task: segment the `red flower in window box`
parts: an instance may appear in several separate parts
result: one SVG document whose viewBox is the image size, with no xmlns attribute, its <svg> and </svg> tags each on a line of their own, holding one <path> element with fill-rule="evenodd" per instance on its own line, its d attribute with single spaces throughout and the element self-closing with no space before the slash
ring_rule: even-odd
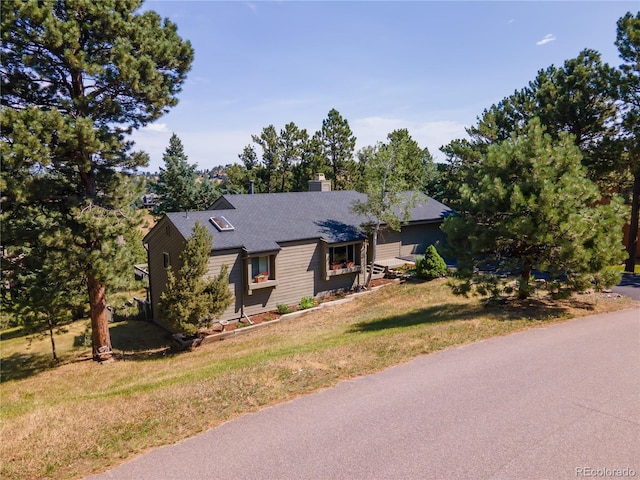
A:
<svg viewBox="0 0 640 480">
<path fill-rule="evenodd" d="M 260 283 L 265 282 L 268 280 L 268 272 L 260 272 L 260 273 L 254 276 L 254 280 L 256 283 Z"/>
</svg>

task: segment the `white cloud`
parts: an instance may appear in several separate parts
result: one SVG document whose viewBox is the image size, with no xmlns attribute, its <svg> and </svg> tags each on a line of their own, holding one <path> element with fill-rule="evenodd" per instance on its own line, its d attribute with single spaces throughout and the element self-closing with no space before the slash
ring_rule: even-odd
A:
<svg viewBox="0 0 640 480">
<path fill-rule="evenodd" d="M 147 134 L 147 133 L 151 134 L 158 133 L 165 133 L 169 132 L 168 128 L 166 123 L 159 123 L 155 124 L 151 124 L 144 127 L 139 130 L 143 134 Z"/>
<path fill-rule="evenodd" d="M 535 43 L 540 46 L 541 46 L 556 40 L 556 37 L 552 34 L 547 34 L 543 39 Z"/>
</svg>

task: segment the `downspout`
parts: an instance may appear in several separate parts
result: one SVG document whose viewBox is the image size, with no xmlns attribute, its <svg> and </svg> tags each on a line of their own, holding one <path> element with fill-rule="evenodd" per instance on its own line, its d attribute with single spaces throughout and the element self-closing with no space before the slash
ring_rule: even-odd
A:
<svg viewBox="0 0 640 480">
<path fill-rule="evenodd" d="M 147 268 L 148 272 L 147 281 L 147 292 L 146 299 L 149 304 L 151 308 L 151 316 L 153 320 L 153 307 L 151 299 L 153 298 L 152 292 L 151 271 L 150 264 L 151 266 L 151 261 L 149 247 L 149 243 L 143 243 L 143 246 L 147 253 Z"/>
<path fill-rule="evenodd" d="M 246 319 L 250 326 L 254 324 L 249 318 L 246 314 L 244 310 L 244 305 L 245 287 L 246 289 L 248 284 L 248 280 L 246 277 L 247 267 L 246 263 L 247 259 L 246 255 L 246 251 L 244 252 L 242 264 L 243 265 L 242 270 L 243 272 L 241 276 L 240 300 L 241 302 L 241 313 L 239 321 Z M 251 188 L 253 191 L 253 180 L 251 183 Z"/>
<path fill-rule="evenodd" d="M 247 323 L 249 323 L 249 325 L 253 325 L 254 323 L 244 312 L 244 307 L 242 307 L 241 310 L 241 321 L 243 317 L 245 320 L 246 318 Z"/>
<path fill-rule="evenodd" d="M 244 292 L 245 288 L 244 281 L 241 290 L 241 314 L 239 320 L 241 323 L 243 319 L 246 319 L 247 323 L 249 323 L 249 325 L 253 325 L 255 323 L 251 321 L 251 320 L 246 314 L 244 310 Z"/>
</svg>

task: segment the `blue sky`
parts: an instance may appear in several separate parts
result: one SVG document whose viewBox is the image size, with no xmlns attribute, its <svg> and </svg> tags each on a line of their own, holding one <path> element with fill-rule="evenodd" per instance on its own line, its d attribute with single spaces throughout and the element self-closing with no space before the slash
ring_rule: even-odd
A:
<svg viewBox="0 0 640 480">
<path fill-rule="evenodd" d="M 464 127 L 474 124 L 481 111 L 529 83 L 539 70 L 554 64 L 558 67 L 587 47 L 599 51 L 604 61 L 616 67 L 620 62 L 615 44 L 616 20 L 629 11 L 636 13 L 640 8 L 640 0 L 595 2 L 445 1 L 359 1 L 355 2 L 335 1 L 147 1 L 144 6 L 177 23 L 179 36 L 192 42 L 195 53 L 194 64 L 179 96 L 180 102 L 169 114 L 134 134 L 135 146 L 150 153 L 150 172 L 164 166 L 162 155 L 173 131 L 181 138 L 189 161 L 202 169 L 236 162 L 244 146 L 251 143 L 251 136 L 272 123 L 279 131 L 290 121 L 314 134 L 333 107 L 347 119 L 357 140 L 356 149 L 382 141 L 396 128 L 406 128 L 421 147 L 427 147 L 438 162 L 446 160 L 439 148 L 453 139 L 465 137 Z"/>
</svg>

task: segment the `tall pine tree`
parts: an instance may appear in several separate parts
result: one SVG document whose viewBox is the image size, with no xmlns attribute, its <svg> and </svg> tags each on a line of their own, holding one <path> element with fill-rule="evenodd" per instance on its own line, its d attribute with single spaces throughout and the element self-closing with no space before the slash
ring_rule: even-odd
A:
<svg viewBox="0 0 640 480">
<path fill-rule="evenodd" d="M 619 75 L 617 71 L 602 61 L 599 53 L 585 48 L 577 57 L 565 61 L 561 67 L 551 66 L 539 71 L 534 79 L 525 87 L 486 109 L 478 119 L 477 124 L 467 129 L 468 139 L 454 140 L 442 149 L 448 157 L 452 167 L 448 173 L 449 187 L 445 200 L 455 208 L 457 200 L 457 188 L 459 184 L 473 178 L 476 166 L 490 146 L 509 139 L 511 135 L 526 131 L 527 123 L 534 118 L 539 118 L 550 136 L 557 138 L 563 132 L 571 133 L 575 144 L 581 151 L 582 161 L 590 178 L 600 184 L 602 193 L 606 194 L 620 185 L 620 170 L 625 168 L 619 164 L 619 144 L 616 140 L 619 112 L 617 108 L 618 92 L 616 85 Z"/>
<path fill-rule="evenodd" d="M 139 221 L 131 206 L 137 193 L 129 175 L 149 161 L 146 154 L 132 151 L 132 143 L 126 140 L 126 134 L 157 119 L 175 104 L 193 57 L 191 45 L 178 37 L 176 25 L 152 11 L 138 12 L 142 0 L 29 0 L 3 3 L 1 24 L 2 156 L 3 222 L 11 236 L 3 238 L 11 257 L 32 250 L 44 238 L 60 251 L 67 270 L 76 274 L 86 285 L 91 315 L 93 356 L 97 361 L 112 358 L 107 318 L 107 290 L 115 288 L 125 274 L 130 275 L 131 246 L 126 240 Z M 42 219 L 37 230 L 22 228 L 19 221 L 26 217 Z"/>
<path fill-rule="evenodd" d="M 321 147 L 322 154 L 327 160 L 332 170 L 333 189 L 338 190 L 346 189 L 345 178 L 347 170 L 347 163 L 353 160 L 356 138 L 353 134 L 346 119 L 344 119 L 336 109 L 331 109 L 328 114 L 327 118 L 323 120 L 321 130 L 315 133 L 314 137 Z"/>
<path fill-rule="evenodd" d="M 548 274 L 547 287 L 555 291 L 581 290 L 593 285 L 600 288 L 614 284 L 618 279 L 610 268 L 625 258 L 619 235 L 623 222 L 619 203 L 615 201 L 608 205 L 601 205 L 598 187 L 588 179 L 586 170 L 581 163 L 581 154 L 572 136 L 564 133 L 556 141 L 546 134 L 538 118 L 534 119 L 527 124 L 524 132 L 489 148 L 477 165 L 473 177 L 460 187 L 460 216 L 446 218 L 443 228 L 448 238 L 451 256 L 458 259 L 458 273 L 468 281 L 461 290 L 466 293 L 474 284 L 480 293 L 498 296 L 509 291 L 507 274 L 519 276 L 517 291 L 519 298 L 529 297 L 532 286 L 532 274 L 535 270 Z M 477 276 L 478 267 L 483 273 Z"/>
<path fill-rule="evenodd" d="M 636 254 L 638 247 L 638 235 L 640 208 L 640 13 L 633 14 L 629 13 L 618 20 L 616 44 L 621 57 L 625 63 L 620 67 L 623 73 L 621 84 L 621 95 L 624 102 L 624 117 L 623 126 L 625 158 L 634 180 L 631 197 L 631 210 L 629 235 L 627 247 L 628 257 L 625 266 L 626 272 L 635 272 Z"/>
</svg>

